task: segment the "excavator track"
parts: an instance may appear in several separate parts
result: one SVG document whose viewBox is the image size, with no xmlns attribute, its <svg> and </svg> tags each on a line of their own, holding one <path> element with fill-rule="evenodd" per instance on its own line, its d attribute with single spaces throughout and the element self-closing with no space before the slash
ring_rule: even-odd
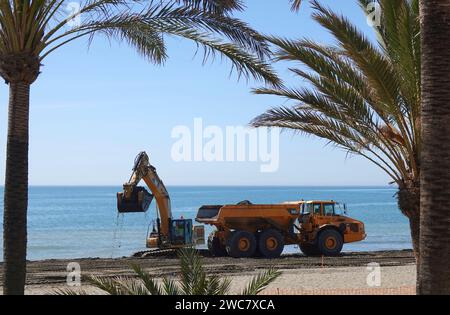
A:
<svg viewBox="0 0 450 315">
<path fill-rule="evenodd" d="M 132 257 L 137 258 L 155 258 L 159 257 L 164 258 L 178 258 L 177 253 L 178 249 L 156 249 L 154 250 L 140 251 L 133 254 Z M 212 257 L 208 249 L 200 248 L 196 249 L 200 256 L 205 257 Z"/>
<path fill-rule="evenodd" d="M 169 257 L 173 256 L 176 257 L 176 249 L 156 249 L 154 250 L 150 250 L 137 252 L 132 255 L 132 257 L 140 258 L 159 257 Z"/>
</svg>

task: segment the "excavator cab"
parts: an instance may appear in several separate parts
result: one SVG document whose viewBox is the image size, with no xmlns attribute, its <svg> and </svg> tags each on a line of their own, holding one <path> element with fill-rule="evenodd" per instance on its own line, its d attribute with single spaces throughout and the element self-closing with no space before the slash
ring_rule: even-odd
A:
<svg viewBox="0 0 450 315">
<path fill-rule="evenodd" d="M 193 244 L 193 223 L 191 219 L 169 219 L 169 232 L 168 243 L 171 245 L 168 247 L 181 247 L 188 246 Z M 160 226 L 160 219 L 156 219 L 156 226 L 154 226 L 147 239 L 147 243 L 146 244 L 148 248 L 164 248 L 165 244 L 159 232 Z"/>
<path fill-rule="evenodd" d="M 170 243 L 174 245 L 179 245 L 183 246 L 192 244 L 192 238 L 193 224 L 191 219 L 172 219 L 170 223 L 170 233 L 169 237 L 170 239 Z"/>
<path fill-rule="evenodd" d="M 133 188 L 129 198 L 127 198 L 125 192 L 121 192 L 117 193 L 117 208 L 119 213 L 146 212 L 148 209 L 153 199 L 153 195 L 151 194 L 143 187 L 137 186 Z"/>
</svg>

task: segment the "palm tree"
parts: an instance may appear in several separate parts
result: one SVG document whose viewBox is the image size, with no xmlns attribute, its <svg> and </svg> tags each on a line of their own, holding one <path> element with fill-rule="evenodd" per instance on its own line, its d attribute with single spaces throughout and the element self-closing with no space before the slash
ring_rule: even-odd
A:
<svg viewBox="0 0 450 315">
<path fill-rule="evenodd" d="M 421 162 L 421 192 L 420 259 L 418 271 L 417 293 L 422 294 L 450 294 L 450 267 L 448 259 L 450 255 L 450 229 L 449 224 L 450 210 L 450 53 L 448 46 L 450 39 L 450 1 L 436 0 L 420 1 L 422 41 L 423 50 L 422 55 L 422 139 Z"/>
<path fill-rule="evenodd" d="M 120 277 L 110 278 L 94 276 L 90 276 L 87 280 L 94 286 L 99 289 L 104 293 L 111 295 L 224 295 L 229 293 L 231 282 L 228 278 L 221 278 L 217 275 L 207 275 L 200 258 L 196 250 L 190 248 L 182 249 L 178 252 L 181 268 L 180 280 L 178 281 L 165 277 L 162 279 L 161 284 L 147 272 L 137 265 L 132 266 L 136 277 Z M 271 268 L 266 271 L 254 277 L 247 285 L 240 295 L 257 295 L 281 275 L 280 271 Z M 55 292 L 58 294 L 68 295 L 87 294 L 84 290 L 79 291 L 62 289 Z"/>
<path fill-rule="evenodd" d="M 381 25 L 374 27 L 378 40 L 377 44 L 372 43 L 346 17 L 339 15 L 320 5 L 318 1 L 312 1 L 314 11 L 313 18 L 323 27 L 330 32 L 336 41 L 335 46 L 323 45 L 307 39 L 299 40 L 291 40 L 271 37 L 270 41 L 277 46 L 276 60 L 300 63 L 306 68 L 291 67 L 291 72 L 307 83 L 307 87 L 297 88 L 280 87 L 270 88 L 261 88 L 254 91 L 258 94 L 281 96 L 294 102 L 293 106 L 283 106 L 269 110 L 252 121 L 253 126 L 281 127 L 321 138 L 351 154 L 362 156 L 381 168 L 398 186 L 398 205 L 402 213 L 409 219 L 414 250 L 417 258 L 419 251 L 419 220 L 420 216 L 419 191 L 421 132 L 420 118 L 421 80 L 419 0 L 378 0 L 382 10 Z M 364 12 L 371 0 L 358 0 Z"/>
<path fill-rule="evenodd" d="M 83 37 L 92 39 L 99 35 L 103 35 L 111 39 L 127 42 L 152 63 L 162 64 L 168 57 L 165 41 L 166 36 L 177 36 L 191 40 L 204 48 L 205 58 L 219 54 L 229 59 L 240 76 L 253 77 L 272 84 L 278 84 L 278 79 L 264 58 L 269 54 L 269 48 L 263 37 L 241 20 L 232 17 L 232 13 L 243 8 L 240 0 L 166 0 L 162 1 L 118 0 L 85 0 L 78 11 L 67 16 L 66 7 L 69 1 L 63 0 L 0 0 L 0 74 L 9 86 L 9 107 L 6 166 L 4 197 L 4 294 L 23 294 L 25 280 L 27 228 L 29 112 L 29 96 L 31 84 L 38 78 L 42 63 L 47 56 L 62 46 Z M 74 23 L 78 18 L 80 23 Z"/>
</svg>

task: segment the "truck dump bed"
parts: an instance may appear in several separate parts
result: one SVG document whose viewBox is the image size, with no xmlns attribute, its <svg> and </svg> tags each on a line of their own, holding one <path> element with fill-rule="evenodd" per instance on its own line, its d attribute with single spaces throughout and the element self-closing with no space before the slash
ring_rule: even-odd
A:
<svg viewBox="0 0 450 315">
<path fill-rule="evenodd" d="M 207 205 L 200 207 L 197 214 L 196 219 L 197 222 L 201 222 L 208 221 L 215 218 L 218 214 L 223 205 Z"/>
<path fill-rule="evenodd" d="M 195 220 L 200 223 L 218 226 L 224 226 L 230 229 L 247 229 L 251 227 L 254 229 L 261 229 L 268 225 L 274 225 L 280 228 L 287 229 L 300 214 L 300 206 L 303 202 L 291 202 L 293 203 L 275 204 L 248 204 L 226 205 L 209 205 L 203 206 L 199 209 Z"/>
</svg>

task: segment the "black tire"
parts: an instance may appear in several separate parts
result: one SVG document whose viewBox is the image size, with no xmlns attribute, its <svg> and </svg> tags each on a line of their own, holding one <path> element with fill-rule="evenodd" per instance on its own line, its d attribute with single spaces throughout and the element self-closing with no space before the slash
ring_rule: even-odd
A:
<svg viewBox="0 0 450 315">
<path fill-rule="evenodd" d="M 208 248 L 208 249 L 211 255 L 217 257 L 222 257 L 227 256 L 227 252 L 225 246 L 221 244 L 220 240 L 219 238 L 214 236 L 214 233 L 211 233 L 208 238 L 208 244 L 207 242 Z"/>
<path fill-rule="evenodd" d="M 261 232 L 258 238 L 258 251 L 263 257 L 268 258 L 278 258 L 283 251 L 284 247 L 284 239 L 281 233 L 274 229 L 268 229 Z"/>
<path fill-rule="evenodd" d="M 320 256 L 321 254 L 320 250 L 318 248 L 315 244 L 301 244 L 299 245 L 300 249 L 305 256 Z"/>
<path fill-rule="evenodd" d="M 342 249 L 343 245 L 343 238 L 341 233 L 336 230 L 332 229 L 328 229 L 321 231 L 318 237 L 318 248 L 323 256 L 335 256 L 339 255 Z"/>
<path fill-rule="evenodd" d="M 259 250 L 258 242 L 261 232 L 259 231 L 255 233 L 256 243 L 257 241 L 257 245 L 254 255 L 252 256 L 256 258 L 260 258 L 264 257 L 260 251 Z"/>
<path fill-rule="evenodd" d="M 256 244 L 256 240 L 255 235 L 251 233 L 246 231 L 233 231 L 227 241 L 226 250 L 229 256 L 236 258 L 246 258 L 251 257 L 255 254 L 257 245 Z"/>
</svg>

